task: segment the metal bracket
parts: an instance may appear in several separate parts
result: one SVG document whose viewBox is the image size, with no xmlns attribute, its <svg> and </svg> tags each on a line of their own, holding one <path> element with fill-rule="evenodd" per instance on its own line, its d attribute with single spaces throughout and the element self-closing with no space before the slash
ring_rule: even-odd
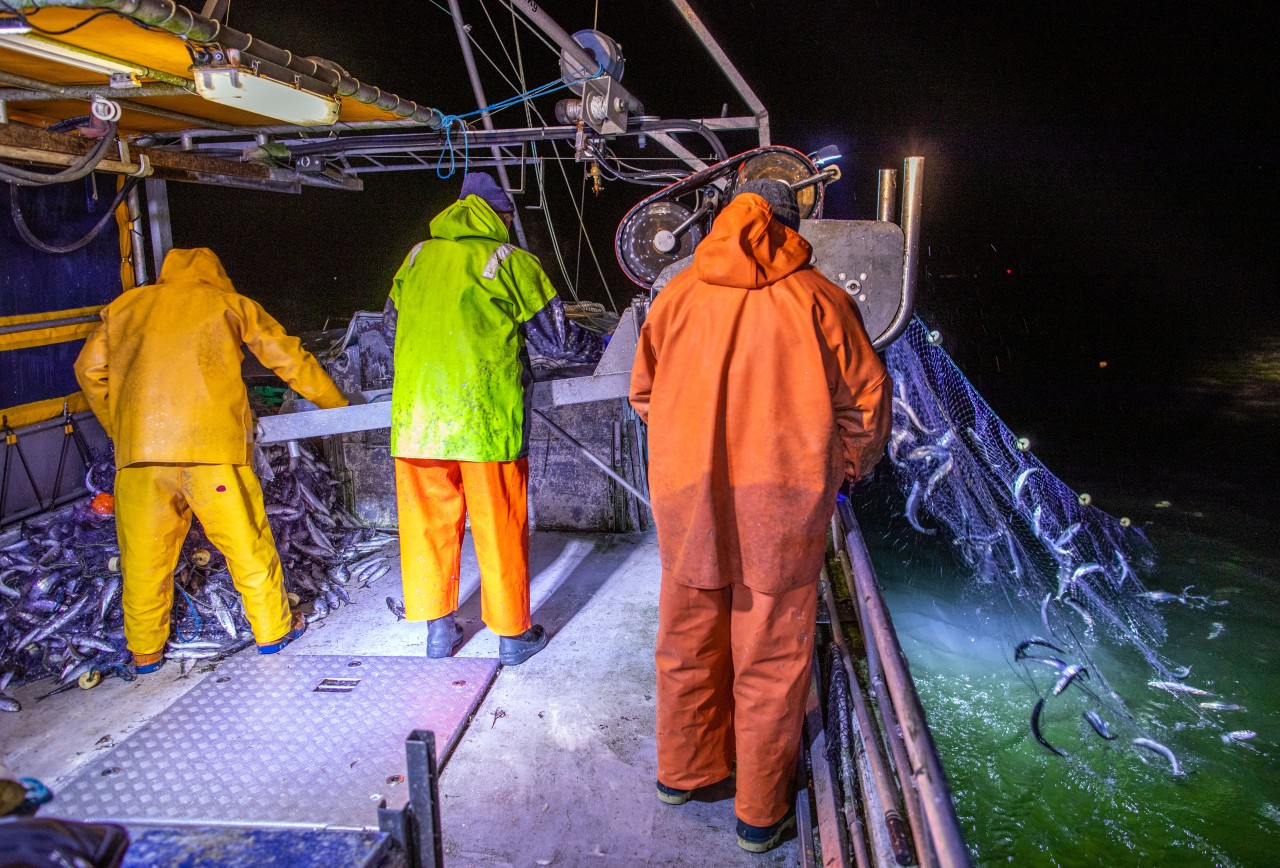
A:
<svg viewBox="0 0 1280 868">
<path fill-rule="evenodd" d="M 378 811 L 379 829 L 397 841 L 407 854 L 410 868 L 442 868 L 444 861 L 439 807 L 438 784 L 434 733 L 426 730 L 414 730 L 406 740 L 407 770 L 409 800 L 401 810 L 392 810 L 381 806 Z"/>
</svg>

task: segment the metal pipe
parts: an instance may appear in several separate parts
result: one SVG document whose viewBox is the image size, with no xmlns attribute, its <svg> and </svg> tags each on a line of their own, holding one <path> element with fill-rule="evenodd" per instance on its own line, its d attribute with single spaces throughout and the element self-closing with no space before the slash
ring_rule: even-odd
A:
<svg viewBox="0 0 1280 868">
<path fill-rule="evenodd" d="M 885 812 L 884 818 L 890 829 L 889 837 L 895 848 L 895 858 L 899 857 L 897 849 L 900 841 L 905 850 L 905 839 L 901 829 L 901 817 L 896 817 L 896 828 L 891 824 L 890 812 L 896 813 L 896 790 L 889 781 L 882 743 L 876 735 L 856 673 L 853 667 L 831 587 L 829 573 L 824 569 L 821 575 L 820 584 L 829 618 L 834 642 L 845 671 L 859 731 L 872 773 L 873 785 L 879 790 L 878 799 Z M 849 837 L 858 867 L 868 865 L 870 861 L 865 831 L 856 810 L 847 813 Z M 868 741 L 873 746 L 873 751 L 866 751 Z M 878 754 L 877 760 L 871 760 L 872 753 Z M 867 805 L 867 799 L 863 797 L 863 805 Z M 847 798 L 852 798 L 854 794 L 850 792 Z"/>
<path fill-rule="evenodd" d="M 133 267 L 135 286 L 144 286 L 149 283 L 147 269 L 146 257 L 147 241 L 143 230 L 141 218 L 141 197 L 136 185 L 126 199 L 128 210 L 130 245 L 130 254 Z"/>
<path fill-rule="evenodd" d="M 491 131 L 495 128 L 487 108 L 488 104 L 479 76 L 467 31 L 465 27 L 457 0 L 448 0 L 450 12 L 474 94 L 484 128 Z M 497 163 L 497 170 L 502 187 L 506 192 L 512 189 L 508 173 L 498 146 L 494 144 L 491 148 L 494 159 Z M 528 249 L 527 239 L 518 209 L 513 212 L 513 224 L 519 246 L 524 249 Z"/>
<path fill-rule="evenodd" d="M 519 11 L 574 59 L 585 70 L 599 69 L 600 61 L 580 45 L 553 19 L 544 11 L 536 0 L 507 0 L 507 5 Z M 611 94 L 625 101 L 629 113 L 637 113 L 643 111 L 643 106 L 637 99 L 618 83 L 614 81 L 610 88 Z"/>
<path fill-rule="evenodd" d="M 896 215 L 897 185 L 897 171 L 892 169 L 881 169 L 879 175 L 877 213 L 876 220 L 883 222 L 894 222 Z"/>
<path fill-rule="evenodd" d="M 893 319 L 878 342 L 878 346 L 884 346 L 895 340 L 906 328 L 914 308 L 916 278 L 918 269 L 918 258 L 922 203 L 923 157 L 915 156 L 904 160 L 901 218 L 901 224 L 904 234 L 904 257 L 902 302 Z"/>
<path fill-rule="evenodd" d="M 596 456 L 583 444 L 555 423 L 542 411 L 538 409 L 532 409 L 532 413 L 536 416 L 554 432 L 575 447 L 589 460 L 607 475 L 651 509 L 652 505 L 648 497 L 632 485 Z"/>
<path fill-rule="evenodd" d="M 879 710 L 883 728 L 897 774 L 904 805 L 919 865 L 923 868 L 935 868 L 938 863 L 927 828 L 898 719 L 891 700 L 887 693 L 879 656 L 874 643 L 864 643 L 869 685 Z M 852 567 L 844 545 L 840 545 L 837 551 L 839 564 L 850 598 L 856 601 L 857 595 L 852 577 Z M 863 638 L 870 635 L 861 606 L 855 606 Z M 833 517 L 833 538 L 842 540 L 839 517 Z"/>
<path fill-rule="evenodd" d="M 5 325 L 0 325 L 0 335 L 12 334 L 91 322 L 100 319 L 98 313 L 56 319 Z"/>
<path fill-rule="evenodd" d="M 765 106 L 727 56 L 688 3 L 683 0 L 670 0 L 743 99 L 756 117 L 759 136 L 759 144 L 763 147 L 771 144 L 769 114 Z"/>
<path fill-rule="evenodd" d="M 9 123 L 8 109 L 6 100 L 0 97 L 0 124 L 5 124 Z"/>
<path fill-rule="evenodd" d="M 903 729 L 903 735 L 925 815 L 928 819 L 930 836 L 942 868 L 958 868 L 971 865 L 968 849 L 965 845 L 947 780 L 920 701 L 876 579 L 868 551 L 849 503 L 845 500 L 838 508 L 845 531 L 846 549 L 849 555 L 860 608 L 879 656 L 889 694 Z"/>
<path fill-rule="evenodd" d="M 238 128 L 185 114 L 134 102 L 127 99 L 111 97 L 113 101 L 118 103 L 122 108 L 171 120 L 198 127 L 208 127 L 228 131 L 238 131 Z M 0 83 L 24 89 L 49 93 L 61 98 L 75 98 L 63 96 L 62 85 L 53 84 L 0 70 Z"/>
<path fill-rule="evenodd" d="M 291 52 L 255 38 L 249 34 L 224 26 L 221 21 L 205 17 L 171 0 L 38 0 L 37 6 L 67 6 L 79 8 L 109 8 L 129 18 L 180 36 L 194 44 L 217 43 L 248 56 L 284 67 L 292 71 L 315 79 L 333 88 L 336 94 L 422 123 L 433 128 L 440 126 L 442 116 L 438 110 L 423 106 L 362 82 L 335 69 L 333 64 L 296 56 Z"/>
<path fill-rule="evenodd" d="M 143 183 L 147 212 L 147 223 L 149 231 L 149 250 L 153 267 L 153 273 L 160 275 L 165 257 L 173 246 L 169 204 L 166 181 L 158 179 L 147 179 Z"/>
<path fill-rule="evenodd" d="M 0 88 L 0 100 L 8 100 L 16 102 L 33 102 L 66 99 L 90 99 L 97 96 L 117 101 L 126 98 L 144 98 L 192 95 L 194 91 L 190 88 L 168 84 L 149 84 L 138 87 L 124 89 L 107 87 L 76 85 L 56 85 L 59 91 L 12 88 Z"/>
</svg>

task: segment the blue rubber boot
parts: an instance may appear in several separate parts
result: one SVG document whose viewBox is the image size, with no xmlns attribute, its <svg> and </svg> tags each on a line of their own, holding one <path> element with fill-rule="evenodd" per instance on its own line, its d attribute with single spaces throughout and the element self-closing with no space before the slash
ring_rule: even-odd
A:
<svg viewBox="0 0 1280 868">
<path fill-rule="evenodd" d="M 449 657 L 461 644 L 463 637 L 463 630 L 456 622 L 454 614 L 451 613 L 440 618 L 428 621 L 427 657 L 436 659 Z"/>
<path fill-rule="evenodd" d="M 301 612 L 293 611 L 291 618 L 291 629 L 285 636 L 273 643 L 257 645 L 258 653 L 263 654 L 273 654 L 282 650 L 292 642 L 300 638 L 305 633 L 307 626 L 306 618 Z"/>
</svg>

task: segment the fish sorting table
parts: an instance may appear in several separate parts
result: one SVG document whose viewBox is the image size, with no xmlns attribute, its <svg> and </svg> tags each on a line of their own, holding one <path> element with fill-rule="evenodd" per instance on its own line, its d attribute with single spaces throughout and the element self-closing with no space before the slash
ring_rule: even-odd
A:
<svg viewBox="0 0 1280 868">
<path fill-rule="evenodd" d="M 404 746 L 406 736 L 417 729 L 436 732 L 436 763 L 444 762 L 496 674 L 499 661 L 488 658 L 461 658 L 312 656 L 286 653 L 274 656 L 239 655 L 226 662 L 182 698 L 62 787 L 42 815 L 76 820 L 151 825 L 244 826 L 285 829 L 377 829 L 379 805 L 398 810 L 410 799 Z"/>
</svg>

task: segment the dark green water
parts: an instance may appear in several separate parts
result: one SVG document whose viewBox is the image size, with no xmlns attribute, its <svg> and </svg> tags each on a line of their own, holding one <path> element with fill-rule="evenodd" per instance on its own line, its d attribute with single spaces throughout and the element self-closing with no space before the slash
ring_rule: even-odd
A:
<svg viewBox="0 0 1280 868">
<path fill-rule="evenodd" d="M 1036 454 L 1063 480 L 1115 516 L 1127 516 L 1147 533 L 1157 552 L 1156 568 L 1142 577 L 1148 588 L 1181 591 L 1186 584 L 1220 604 L 1198 609 L 1174 603 L 1160 605 L 1169 634 L 1160 650 L 1176 664 L 1192 666 L 1186 682 L 1215 696 L 1181 698 L 1147 685 L 1156 675 L 1135 652 L 1102 643 L 1095 658 L 1134 719 L 1112 723 L 1120 737 L 1109 743 L 1097 737 L 1081 716 L 1093 704 L 1073 690 L 1049 700 L 1042 720 L 1045 736 L 1070 756 L 1053 756 L 1033 739 L 1028 723 L 1037 695 L 1010 660 L 1017 641 L 1042 632 L 1034 602 L 1010 601 L 997 583 L 981 584 L 938 542 L 918 536 L 900 517 L 902 506 L 882 485 L 861 504 L 873 557 L 947 770 L 968 843 L 978 864 L 1055 865 L 1272 865 L 1280 863 L 1280 689 L 1275 673 L 1280 660 L 1280 515 L 1274 443 L 1280 442 L 1280 341 L 1257 323 L 1213 344 L 1189 344 L 1176 356 L 1092 347 L 1070 350 L 1068 337 L 1050 338 L 1038 353 L 1025 348 L 1038 337 L 1032 320 L 1021 344 L 996 327 L 984 333 L 968 322 L 952 322 L 953 355 L 1015 432 L 1030 434 Z M 1166 759 L 1128 743 L 1144 733 L 1170 747 L 1185 773 L 1175 778 Z M 1210 712 L 1197 705 L 1211 699 L 1243 706 L 1244 711 Z M 1256 731 L 1249 741 L 1222 741 L 1225 731 Z M 1096 360 L 1106 352 L 1123 361 L 1100 370 Z M 1045 693 L 1054 673 L 1033 673 Z"/>
</svg>

